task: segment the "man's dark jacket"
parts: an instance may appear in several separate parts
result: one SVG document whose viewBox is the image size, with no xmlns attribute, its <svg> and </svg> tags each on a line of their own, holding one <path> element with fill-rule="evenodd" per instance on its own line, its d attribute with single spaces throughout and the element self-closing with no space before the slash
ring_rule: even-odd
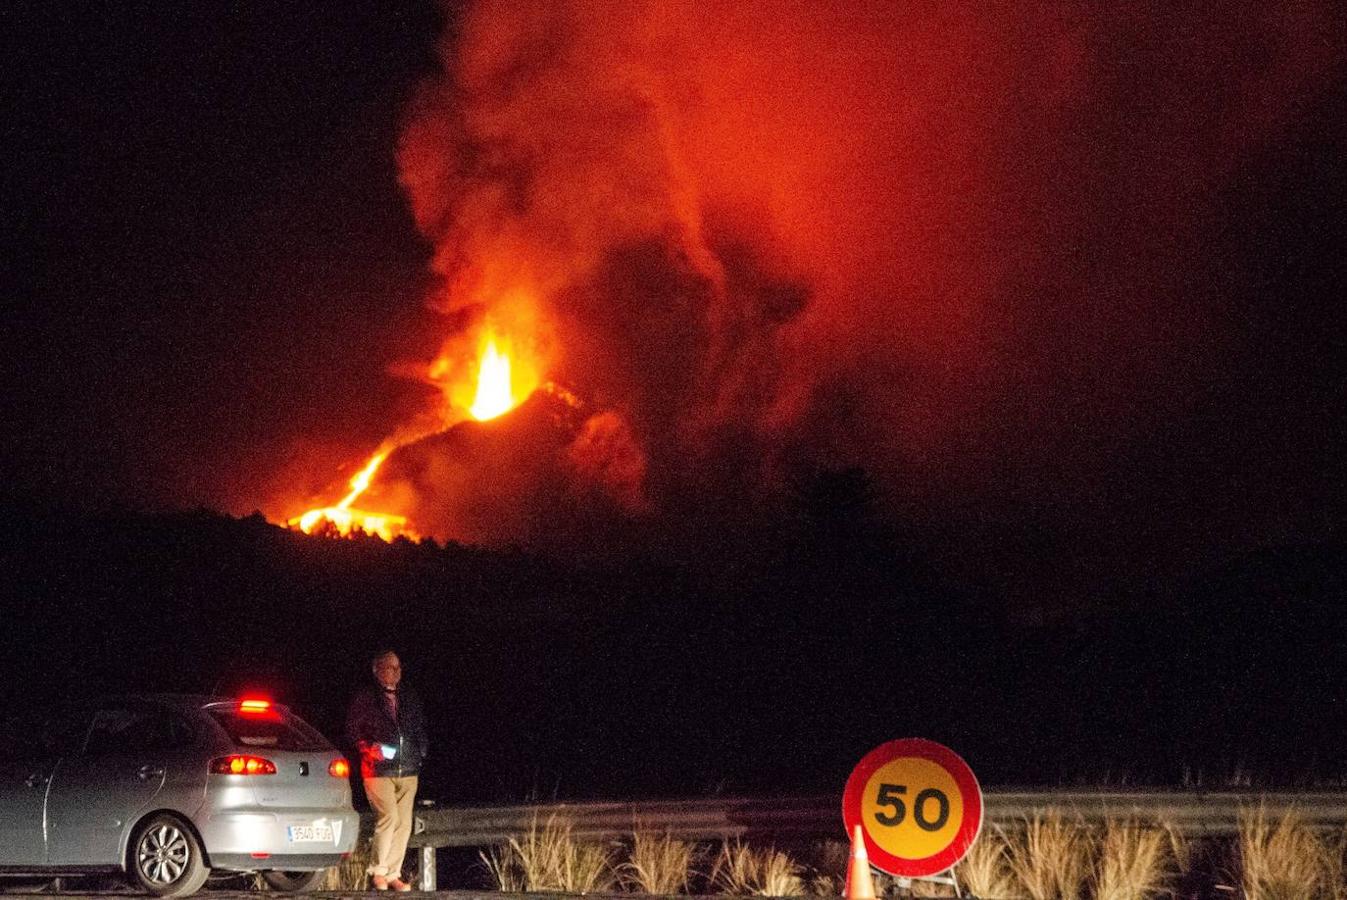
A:
<svg viewBox="0 0 1347 900">
<path fill-rule="evenodd" d="M 411 690 L 400 685 L 397 690 L 397 720 L 389 714 L 382 685 L 371 685 L 354 695 L 348 711 L 346 729 L 347 740 L 360 754 L 362 777 L 399 777 L 417 775 L 428 751 L 425 714 L 418 696 Z M 384 759 L 379 745 L 390 745 L 397 749 L 392 759 Z"/>
</svg>

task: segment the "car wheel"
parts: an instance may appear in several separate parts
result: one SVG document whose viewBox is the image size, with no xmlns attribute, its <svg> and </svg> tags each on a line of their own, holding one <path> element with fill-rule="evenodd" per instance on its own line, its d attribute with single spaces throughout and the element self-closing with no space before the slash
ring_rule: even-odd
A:
<svg viewBox="0 0 1347 900">
<path fill-rule="evenodd" d="M 327 874 L 328 870 L 308 871 L 286 871 L 273 870 L 261 872 L 262 877 L 269 886 L 277 891 L 288 892 L 303 892 L 312 890 L 321 885 Z"/>
<path fill-rule="evenodd" d="M 151 894 L 163 897 L 188 896 L 201 888 L 210 874 L 200 844 L 190 829 L 177 817 L 165 813 L 150 817 L 138 827 L 132 839 L 130 853 L 130 873 L 134 883 Z"/>
</svg>

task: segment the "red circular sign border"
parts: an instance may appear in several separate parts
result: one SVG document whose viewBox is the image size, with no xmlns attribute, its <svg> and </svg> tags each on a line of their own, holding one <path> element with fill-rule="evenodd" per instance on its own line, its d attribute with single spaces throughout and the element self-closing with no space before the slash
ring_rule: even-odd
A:
<svg viewBox="0 0 1347 900">
<path fill-rule="evenodd" d="M 977 838 L 982 826 L 983 806 L 980 787 L 971 769 L 962 758 L 948 748 L 933 741 L 917 738 L 905 738 L 886 742 L 867 753 L 852 771 L 844 790 L 842 812 L 848 835 L 853 833 L 855 825 L 861 824 L 867 851 L 872 862 L 883 871 L 901 877 L 925 877 L 947 870 L 961 859 Z M 872 774 L 885 764 L 898 757 L 914 757 L 926 759 L 939 765 L 951 775 L 960 789 L 963 806 L 963 817 L 958 831 L 945 849 L 928 857 L 913 859 L 894 856 L 874 842 L 861 821 L 864 789 Z"/>
</svg>

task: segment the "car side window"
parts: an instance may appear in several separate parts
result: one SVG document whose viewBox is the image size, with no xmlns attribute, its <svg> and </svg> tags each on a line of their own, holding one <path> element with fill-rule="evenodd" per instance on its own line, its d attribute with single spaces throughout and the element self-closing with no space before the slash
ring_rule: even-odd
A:
<svg viewBox="0 0 1347 900">
<path fill-rule="evenodd" d="M 190 745 L 193 733 L 182 717 L 166 710 L 122 708 L 103 708 L 95 713 L 85 750 L 87 756 L 97 756 L 126 753 L 131 754 L 149 751 L 168 751 L 182 749 Z"/>
<path fill-rule="evenodd" d="M 88 710 L 67 710 L 59 711 L 48 717 L 41 727 L 31 737 L 42 754 L 49 757 L 62 756 L 79 751 L 84 744 L 89 727 L 90 716 Z"/>
</svg>

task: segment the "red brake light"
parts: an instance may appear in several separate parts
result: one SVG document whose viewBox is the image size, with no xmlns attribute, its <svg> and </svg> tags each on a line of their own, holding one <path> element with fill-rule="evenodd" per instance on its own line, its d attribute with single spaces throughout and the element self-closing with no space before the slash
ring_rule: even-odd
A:
<svg viewBox="0 0 1347 900">
<path fill-rule="evenodd" d="M 214 774 L 235 775 L 265 775 L 276 774 L 277 770 L 273 762 L 264 758 L 249 755 L 236 754 L 211 760 L 209 771 Z"/>
<path fill-rule="evenodd" d="M 260 698 L 248 698 L 240 701 L 239 708 L 240 712 L 246 714 L 250 713 L 257 714 L 269 712 L 272 705 L 269 700 Z"/>
<path fill-rule="evenodd" d="M 344 758 L 339 758 L 332 761 L 329 766 L 329 774 L 335 777 L 344 778 L 349 777 L 351 769 L 348 761 Z"/>
</svg>

